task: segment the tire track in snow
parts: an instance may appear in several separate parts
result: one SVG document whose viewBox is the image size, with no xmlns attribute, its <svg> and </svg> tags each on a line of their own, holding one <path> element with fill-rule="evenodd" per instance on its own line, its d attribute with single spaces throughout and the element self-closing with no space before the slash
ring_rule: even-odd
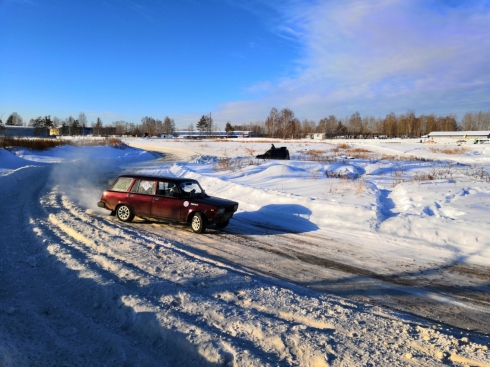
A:
<svg viewBox="0 0 490 367">
<path fill-rule="evenodd" d="M 321 248 L 325 240 L 321 236 L 283 233 L 260 236 L 233 233 L 237 226 L 231 225 L 225 231 L 210 232 L 196 239 L 193 235 L 186 237 L 186 244 L 209 254 L 218 261 L 230 261 L 233 266 L 239 266 L 248 271 L 306 286 L 310 288 L 377 304 L 384 305 L 461 327 L 469 327 L 479 330 L 485 331 L 484 327 L 488 323 L 482 323 L 489 313 L 488 307 L 478 305 L 479 299 L 472 297 L 466 297 L 456 293 L 447 292 L 447 287 L 437 283 L 429 284 L 415 274 L 385 274 L 364 268 L 362 264 L 356 265 L 346 255 L 345 250 L 329 259 Z M 150 227 L 144 224 L 138 226 L 157 234 L 165 232 L 169 239 L 178 240 L 181 231 L 171 226 L 153 223 Z M 240 221 L 240 231 L 246 230 L 248 224 Z M 341 249 L 344 244 L 336 243 L 332 246 Z M 310 246 L 305 246 L 305 242 L 309 242 Z"/>
<path fill-rule="evenodd" d="M 307 345 L 299 347 L 299 340 L 308 339 L 307 335 L 303 337 L 291 335 L 292 325 L 304 325 L 309 329 L 314 328 L 325 329 L 343 333 L 348 337 L 353 333 L 333 323 L 327 323 L 307 317 L 294 315 L 288 308 L 283 311 L 273 311 L 247 297 L 247 292 L 237 293 L 236 297 L 243 297 L 243 301 L 234 301 L 228 291 L 223 293 L 220 286 L 216 287 L 219 291 L 215 293 L 215 284 L 211 281 L 206 284 L 204 289 L 211 289 L 215 297 L 209 298 L 206 291 L 197 290 L 198 298 L 194 292 L 179 291 L 177 295 L 165 296 L 160 298 L 160 308 L 165 308 L 177 311 L 195 320 L 187 325 L 182 320 L 182 316 L 174 318 L 166 314 L 164 321 L 170 325 L 179 325 L 179 330 L 199 330 L 200 338 L 200 345 L 203 345 L 203 338 L 209 341 L 214 340 L 216 331 L 231 338 L 228 342 L 223 344 L 219 350 L 214 346 L 216 353 L 226 360 L 230 361 L 235 360 L 235 356 L 241 354 L 240 350 L 232 348 L 234 338 L 238 336 L 242 342 L 248 339 L 250 349 L 257 345 L 261 347 L 262 353 L 272 353 L 282 360 L 303 365 L 315 362 L 325 361 L 323 356 Z M 159 309 L 155 307 L 155 302 L 135 297 L 134 292 L 129 296 L 120 296 L 121 300 L 127 306 L 142 308 L 148 310 L 152 307 L 155 315 L 159 315 Z M 271 334 L 262 326 L 257 326 L 253 320 L 257 319 L 257 313 L 262 314 L 261 319 L 268 318 L 276 324 L 284 322 L 282 336 Z M 142 240 L 141 248 L 145 248 L 148 243 L 155 240 L 154 236 L 145 234 L 148 229 L 162 228 L 162 225 L 151 223 L 133 224 L 128 227 L 137 227 Z M 355 344 L 346 339 L 344 347 L 363 355 L 363 351 Z M 94 219 L 86 216 L 82 222 L 87 221 L 86 226 L 92 226 Z M 193 258 L 200 255 L 194 254 L 187 249 L 180 249 Z M 94 239 L 86 239 L 81 242 L 88 243 L 93 250 Z M 79 226 L 81 221 L 75 216 L 72 225 Z M 208 245 L 214 241 L 211 236 L 204 236 Z M 207 339 L 202 336 L 209 332 L 210 327 L 213 331 Z M 84 234 L 91 233 L 89 229 L 80 229 Z M 336 351 L 330 347 L 331 355 L 338 355 Z M 194 326 L 201 323 L 208 326 L 204 328 Z M 240 314 L 236 312 L 237 306 L 243 310 Z M 186 285 L 186 282 L 182 283 L 176 278 L 177 284 Z M 230 318 L 237 317 L 230 325 Z M 173 230 L 180 233 L 182 229 L 178 228 Z M 196 238 L 191 233 L 188 238 Z M 64 222 L 71 218 L 63 217 Z M 284 241 L 290 241 L 285 235 Z M 324 346 L 328 345 L 328 341 L 324 341 Z"/>
<path fill-rule="evenodd" d="M 48 217 L 51 225 L 50 229 L 59 232 L 58 236 L 65 236 L 69 237 L 70 244 L 65 241 L 69 246 L 87 254 L 97 265 L 114 274 L 119 278 L 123 272 L 125 276 L 128 273 L 120 269 L 123 265 L 127 267 L 127 264 L 117 264 L 111 265 L 112 258 L 119 260 L 124 259 L 124 255 L 117 259 L 111 248 L 106 245 L 100 245 L 97 237 L 100 237 L 103 232 L 104 224 L 100 227 L 94 224 L 94 218 L 82 215 L 80 219 L 75 207 L 69 203 L 67 198 L 52 192 L 50 200 L 46 200 L 44 204 L 53 203 L 53 208 L 57 210 L 57 214 L 49 213 Z M 214 327 L 220 329 L 223 333 L 228 329 L 227 322 L 220 326 L 219 319 L 216 313 L 216 304 L 199 298 L 195 303 L 189 302 L 193 305 L 187 313 L 197 318 L 212 319 Z M 181 301 L 176 301 L 176 299 L 185 298 L 187 303 L 192 298 L 187 294 L 183 293 L 176 297 L 171 297 L 167 303 L 180 305 Z M 264 338 L 263 344 L 264 350 L 274 350 L 266 345 L 276 345 L 275 338 L 271 336 Z M 202 309 L 207 310 L 215 310 L 213 315 L 210 315 L 205 312 L 191 312 L 197 303 L 201 304 Z M 248 326 L 242 320 L 242 328 L 246 330 L 256 330 L 252 326 Z M 144 243 L 136 243 L 143 248 L 149 247 L 146 238 Z M 99 231 L 96 231 L 97 236 L 86 236 L 95 232 L 91 229 L 99 227 Z M 80 263 L 72 268 L 77 270 L 84 267 Z M 252 337 L 257 334 L 257 331 L 252 331 L 248 333 Z M 179 320 L 172 320 L 171 324 L 179 324 Z M 287 357 L 287 354 L 281 354 L 281 359 Z M 204 334 L 204 330 L 200 330 L 200 334 Z M 63 203 L 63 205 L 56 205 L 56 203 Z M 48 205 L 47 212 L 51 212 Z M 286 318 L 291 320 L 291 315 Z M 131 264 L 137 267 L 139 264 Z M 313 325 L 315 321 L 309 322 Z"/>
</svg>

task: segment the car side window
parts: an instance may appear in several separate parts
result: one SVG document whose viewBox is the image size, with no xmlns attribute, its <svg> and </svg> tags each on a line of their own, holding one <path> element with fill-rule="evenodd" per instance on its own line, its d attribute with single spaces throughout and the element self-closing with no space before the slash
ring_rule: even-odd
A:
<svg viewBox="0 0 490 367">
<path fill-rule="evenodd" d="M 115 183 L 111 189 L 111 190 L 116 191 L 123 192 L 127 192 L 128 189 L 132 181 L 132 178 L 124 177 L 120 177 Z"/>
<path fill-rule="evenodd" d="M 136 180 L 136 181 L 131 189 L 131 192 L 134 193 L 145 194 L 150 195 L 154 194 L 155 190 L 156 183 L 154 181 L 142 180 Z"/>
<path fill-rule="evenodd" d="M 176 197 L 178 196 L 178 192 L 177 188 L 175 184 L 171 182 L 158 182 L 158 185 L 156 194 L 161 196 L 172 197 Z"/>
<path fill-rule="evenodd" d="M 188 182 L 184 182 L 180 184 L 180 187 L 183 197 L 192 197 L 194 196 L 202 193 L 202 191 L 198 183 L 194 181 L 190 181 Z"/>
</svg>

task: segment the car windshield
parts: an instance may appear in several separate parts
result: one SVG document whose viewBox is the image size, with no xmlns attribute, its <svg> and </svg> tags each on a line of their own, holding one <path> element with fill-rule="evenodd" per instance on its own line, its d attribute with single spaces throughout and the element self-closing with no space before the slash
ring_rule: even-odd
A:
<svg viewBox="0 0 490 367">
<path fill-rule="evenodd" d="M 197 181 L 188 181 L 180 183 L 180 187 L 181 191 L 184 197 L 189 197 L 200 196 L 204 195 L 204 190 L 202 189 Z"/>
</svg>

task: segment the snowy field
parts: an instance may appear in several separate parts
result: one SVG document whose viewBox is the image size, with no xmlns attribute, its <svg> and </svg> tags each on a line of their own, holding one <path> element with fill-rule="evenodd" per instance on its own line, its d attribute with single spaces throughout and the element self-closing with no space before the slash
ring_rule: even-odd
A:
<svg viewBox="0 0 490 367">
<path fill-rule="evenodd" d="M 298 141 L 261 140 L 205 141 L 125 138 L 123 142 L 133 148 L 87 147 L 63 147 L 44 152 L 0 150 L 1 229 L 0 266 L 0 366 L 402 366 L 421 365 L 490 366 L 490 179 L 490 144 L 428 143 L 418 140 Z M 197 178 L 208 194 L 239 201 L 239 209 L 224 232 L 211 228 L 203 235 L 193 234 L 187 227 L 138 219 L 126 225 L 96 206 L 102 192 L 123 171 Z M 261 161 L 253 158 L 269 149 L 271 143 L 289 148 L 290 161 Z"/>
</svg>

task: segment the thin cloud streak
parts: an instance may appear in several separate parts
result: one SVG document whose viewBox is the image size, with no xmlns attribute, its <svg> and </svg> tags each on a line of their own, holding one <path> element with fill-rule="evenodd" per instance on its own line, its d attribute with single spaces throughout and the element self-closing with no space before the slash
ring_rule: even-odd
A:
<svg viewBox="0 0 490 367">
<path fill-rule="evenodd" d="M 469 0 L 461 7 L 451 7 L 442 1 L 404 0 L 383 0 L 375 3 L 351 0 L 327 2 L 319 1 L 308 7 L 292 3 L 282 9 L 282 24 L 276 25 L 276 30 L 284 33 L 285 38 L 294 37 L 301 46 L 303 56 L 297 60 L 295 72 L 280 80 L 262 81 L 246 89 L 251 93 L 268 93 L 256 100 L 256 111 L 269 104 L 269 108 L 282 106 L 293 108 L 301 117 L 319 119 L 333 112 L 342 116 L 349 115 L 357 110 L 365 114 L 384 115 L 390 112 L 404 112 L 409 109 L 414 109 L 419 113 L 439 112 L 460 114 L 473 109 L 488 109 L 488 96 L 490 92 L 490 10 L 487 2 Z M 222 108 L 236 108 L 241 105 L 250 107 L 251 101 L 225 103 Z M 231 115 L 232 111 L 221 111 L 226 115 Z M 253 120 L 253 113 L 246 114 Z"/>
</svg>

